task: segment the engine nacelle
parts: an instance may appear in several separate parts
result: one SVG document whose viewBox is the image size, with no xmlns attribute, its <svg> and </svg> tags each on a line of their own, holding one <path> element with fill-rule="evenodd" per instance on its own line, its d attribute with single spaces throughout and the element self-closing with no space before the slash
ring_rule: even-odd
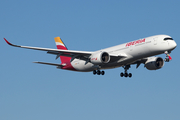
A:
<svg viewBox="0 0 180 120">
<path fill-rule="evenodd" d="M 90 56 L 90 59 L 91 63 L 95 64 L 99 64 L 108 63 L 110 61 L 110 57 L 108 53 L 106 52 L 97 52 L 99 53 L 95 53 Z"/>
<path fill-rule="evenodd" d="M 149 70 L 156 70 L 162 68 L 164 65 L 164 60 L 160 57 L 152 57 L 148 58 L 148 59 L 145 64 L 145 67 Z"/>
</svg>

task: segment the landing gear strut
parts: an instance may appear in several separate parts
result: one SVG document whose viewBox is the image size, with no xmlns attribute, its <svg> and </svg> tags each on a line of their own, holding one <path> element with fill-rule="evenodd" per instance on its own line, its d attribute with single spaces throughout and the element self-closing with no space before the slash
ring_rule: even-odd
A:
<svg viewBox="0 0 180 120">
<path fill-rule="evenodd" d="M 104 71 L 96 70 L 94 70 L 93 73 L 94 75 L 98 74 L 96 75 L 104 75 L 106 73 Z"/>
<path fill-rule="evenodd" d="M 171 54 L 167 51 L 165 51 L 166 57 L 164 61 L 167 62 L 168 62 L 173 59 L 171 57 L 169 54 Z"/>
<path fill-rule="evenodd" d="M 127 65 L 123 67 L 125 71 L 126 72 L 122 73 L 124 72 L 120 73 L 121 78 L 122 77 L 130 77 L 131 78 L 132 77 L 132 73 L 128 73 L 127 71 L 130 67 L 130 65 Z"/>
</svg>

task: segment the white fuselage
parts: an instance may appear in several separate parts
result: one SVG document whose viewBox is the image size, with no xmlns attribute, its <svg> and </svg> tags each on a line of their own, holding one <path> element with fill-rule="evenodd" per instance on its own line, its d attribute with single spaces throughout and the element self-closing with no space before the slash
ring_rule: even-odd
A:
<svg viewBox="0 0 180 120">
<path fill-rule="evenodd" d="M 118 57 L 119 55 L 119 59 L 114 61 L 113 62 L 113 57 L 110 62 L 105 64 L 100 65 L 96 65 L 90 62 L 84 61 L 86 60 L 74 59 L 72 62 L 71 60 L 71 64 L 76 71 L 84 71 L 84 72 L 88 71 L 92 71 L 96 69 L 107 69 L 119 67 L 133 63 L 138 60 L 141 59 L 152 56 L 164 53 L 166 51 L 171 51 L 175 48 L 176 44 L 174 40 L 165 40 L 163 39 L 171 36 L 165 35 L 155 35 L 157 36 L 153 36 L 137 40 L 127 43 L 118 45 L 116 46 L 100 50 L 94 52 L 99 52 L 101 51 L 106 52 L 110 54 L 116 55 Z M 122 56 L 127 56 L 125 57 L 120 57 Z"/>
</svg>

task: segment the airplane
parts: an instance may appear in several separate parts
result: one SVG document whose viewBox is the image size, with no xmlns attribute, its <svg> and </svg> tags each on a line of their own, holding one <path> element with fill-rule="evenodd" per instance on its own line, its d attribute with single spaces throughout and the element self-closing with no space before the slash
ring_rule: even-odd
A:
<svg viewBox="0 0 180 120">
<path fill-rule="evenodd" d="M 177 45 L 175 41 L 170 36 L 166 35 L 154 35 L 156 36 L 152 36 L 122 44 L 104 49 L 92 52 L 86 51 L 82 51 L 68 50 L 67 48 L 63 42 L 60 37 L 54 37 L 55 41 L 57 48 L 58 49 L 43 48 L 37 47 L 25 46 L 15 45 L 11 43 L 4 38 L 7 44 L 16 47 L 31 49 L 45 51 L 50 54 L 56 55 L 57 60 L 60 56 L 61 64 L 42 62 L 33 62 L 36 63 L 50 65 L 55 66 L 59 69 L 75 71 L 84 72 L 88 72 L 92 71 L 94 75 L 103 75 L 105 74 L 104 70 L 107 69 L 111 69 L 119 67 L 123 67 L 125 72 L 121 72 L 120 75 L 122 77 L 132 77 L 132 73 L 128 73 L 128 71 L 131 66 L 132 65 L 136 64 L 136 68 L 137 68 L 142 64 L 149 70 L 157 70 L 163 67 L 164 66 L 164 62 L 169 62 L 173 58 L 168 54 L 172 53 L 170 52 L 175 49 Z M 163 54 L 165 53 L 166 55 L 165 59 L 164 59 L 160 57 L 156 57 L 156 55 Z"/>
</svg>

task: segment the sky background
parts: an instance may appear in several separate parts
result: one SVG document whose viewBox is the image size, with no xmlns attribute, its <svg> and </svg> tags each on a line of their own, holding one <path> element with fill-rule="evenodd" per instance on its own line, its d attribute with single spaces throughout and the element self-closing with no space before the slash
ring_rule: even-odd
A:
<svg viewBox="0 0 180 120">
<path fill-rule="evenodd" d="M 94 76 L 91 72 L 85 73 L 75 72 L 56 69 L 56 67 L 31 63 L 34 61 L 43 61 L 47 62 L 60 63 L 60 60 L 55 60 L 55 56 L 42 51 L 38 51 L 18 48 L 8 46 L 3 39 L 4 37 L 11 42 L 15 44 L 49 48 L 56 48 L 54 37 L 60 36 L 66 45 L 71 50 L 76 50 L 93 51 L 124 43 L 153 35 L 164 34 L 172 36 L 179 46 L 180 34 L 180 0 L 153 0 L 149 1 L 143 0 L 128 0 L 124 1 L 116 0 L 89 0 L 87 1 L 79 0 L 0 0 L 0 53 L 1 57 L 0 68 L 0 120 L 180 120 L 180 99 L 179 58 L 180 60 L 179 52 L 180 50 L 178 46 L 171 54 L 173 59 L 170 63 L 166 63 L 162 69 L 155 71 L 149 71 L 141 65 L 137 70 L 133 64 L 129 72 L 133 73 L 133 78 L 122 78 L 118 75 L 125 70 L 118 68 L 104 71 L 107 73 L 103 76 Z M 166 55 L 159 55 L 164 58 Z"/>
</svg>

